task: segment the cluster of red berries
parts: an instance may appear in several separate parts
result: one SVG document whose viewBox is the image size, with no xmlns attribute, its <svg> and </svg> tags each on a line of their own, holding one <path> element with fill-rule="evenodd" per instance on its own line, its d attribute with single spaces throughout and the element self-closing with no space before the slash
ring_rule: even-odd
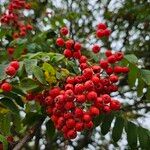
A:
<svg viewBox="0 0 150 150">
<path fill-rule="evenodd" d="M 45 97 L 44 102 L 45 107 L 46 105 L 46 110 L 49 116 L 52 120 L 54 122 L 55 126 L 59 131 L 63 133 L 65 138 L 69 139 L 73 139 L 77 136 L 77 132 L 80 132 L 86 129 L 90 129 L 94 126 L 93 122 L 93 118 L 103 113 L 109 113 L 113 111 L 119 110 L 121 106 L 120 102 L 110 97 L 110 94 L 118 90 L 117 82 L 119 81 L 118 74 L 123 73 L 128 73 L 129 69 L 126 67 L 117 66 L 117 62 L 123 59 L 123 55 L 121 52 L 117 52 L 113 53 L 110 49 L 105 52 L 106 58 L 100 61 L 98 65 L 89 66 L 87 57 L 81 54 L 81 44 L 70 39 L 66 41 L 60 37 L 56 40 L 56 44 L 61 47 L 65 46 L 64 54 L 68 59 L 73 58 L 77 60 L 80 64 L 81 74 L 74 77 L 70 76 L 66 79 L 66 83 L 62 88 L 58 87 L 55 87 L 49 91 L 49 94 Z M 106 32 L 108 30 L 105 24 L 99 24 L 97 29 Z M 60 31 L 62 35 L 68 35 L 68 29 L 64 26 Z M 94 53 L 99 52 L 100 48 L 99 46 L 95 45 L 92 49 Z"/>
<path fill-rule="evenodd" d="M 14 33 L 13 34 L 13 38 L 15 39 L 17 38 L 26 36 L 28 30 L 32 30 L 33 29 L 32 25 L 28 24 L 25 24 L 24 22 L 23 13 L 22 15 L 18 15 L 20 11 L 18 10 L 26 9 L 30 9 L 30 7 L 31 7 L 29 3 L 25 3 L 27 2 L 24 0 L 13 0 L 9 3 L 6 13 L 3 14 L 1 18 L 1 23 L 6 24 L 10 26 L 10 25 L 14 27 L 19 31 Z"/>
<path fill-rule="evenodd" d="M 19 62 L 17 61 L 11 61 L 13 62 L 9 62 L 11 63 L 6 67 L 5 72 L 8 76 L 12 78 L 13 77 L 15 76 L 19 68 Z M 12 89 L 12 85 L 10 83 L 3 81 L 0 86 L 1 89 L 5 92 L 10 92 Z"/>
</svg>

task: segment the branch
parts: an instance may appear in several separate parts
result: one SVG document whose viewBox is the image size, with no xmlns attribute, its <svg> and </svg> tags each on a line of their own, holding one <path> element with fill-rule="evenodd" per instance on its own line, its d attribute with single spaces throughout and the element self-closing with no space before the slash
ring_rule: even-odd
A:
<svg viewBox="0 0 150 150">
<path fill-rule="evenodd" d="M 42 124 L 45 119 L 45 117 L 41 118 L 37 124 L 29 130 L 25 137 L 20 141 L 19 140 L 18 145 L 17 143 L 13 149 L 14 150 L 20 150 L 25 144 L 31 140 L 36 133 L 40 128 Z"/>
</svg>

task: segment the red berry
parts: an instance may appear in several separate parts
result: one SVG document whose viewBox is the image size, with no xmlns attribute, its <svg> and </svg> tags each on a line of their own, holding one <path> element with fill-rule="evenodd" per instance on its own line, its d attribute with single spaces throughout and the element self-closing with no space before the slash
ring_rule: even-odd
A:
<svg viewBox="0 0 150 150">
<path fill-rule="evenodd" d="M 47 96 L 44 101 L 46 105 L 50 105 L 53 104 L 54 101 L 53 100 L 51 96 Z"/>
<path fill-rule="evenodd" d="M 122 73 L 128 73 L 129 72 L 129 68 L 127 67 L 123 67 L 122 69 Z"/>
<path fill-rule="evenodd" d="M 83 116 L 83 110 L 80 108 L 76 108 L 74 114 L 75 112 L 75 117 L 79 118 Z"/>
<path fill-rule="evenodd" d="M 105 31 L 100 29 L 96 31 L 96 35 L 98 38 L 102 38 L 103 37 L 105 33 L 103 32 Z"/>
<path fill-rule="evenodd" d="M 106 24 L 102 23 L 99 23 L 97 26 L 98 30 L 99 29 L 105 30 L 107 28 Z"/>
<path fill-rule="evenodd" d="M 69 32 L 69 31 L 67 27 L 63 27 L 60 29 L 60 33 L 63 35 L 67 35 Z"/>
<path fill-rule="evenodd" d="M 93 75 L 93 72 L 91 68 L 87 68 L 83 70 L 83 75 L 86 79 L 90 79 Z"/>
<path fill-rule="evenodd" d="M 11 143 L 15 141 L 14 140 L 13 136 L 7 136 L 7 141 Z"/>
<path fill-rule="evenodd" d="M 57 45 L 61 47 L 65 45 L 63 44 L 65 44 L 63 39 L 61 38 L 57 38 L 56 43 Z"/>
<path fill-rule="evenodd" d="M 100 80 L 97 76 L 93 76 L 91 80 L 92 80 L 92 81 L 95 85 L 99 83 L 100 81 Z"/>
<path fill-rule="evenodd" d="M 107 69 L 108 65 L 108 61 L 106 60 L 101 60 L 100 63 L 101 68 L 106 69 Z"/>
<path fill-rule="evenodd" d="M 90 111 L 90 115 L 94 116 L 98 116 L 100 112 L 98 108 L 93 106 L 92 106 L 89 111 Z"/>
<path fill-rule="evenodd" d="M 92 51 L 95 53 L 98 53 L 100 50 L 100 46 L 96 44 L 92 47 Z"/>
<path fill-rule="evenodd" d="M 123 57 L 124 57 L 122 52 L 116 52 L 114 55 L 117 61 L 119 61 L 123 59 Z"/>
<path fill-rule="evenodd" d="M 84 88 L 85 88 L 83 84 L 76 84 L 74 90 L 75 93 L 78 94 L 82 94 L 84 90 Z"/>
<path fill-rule="evenodd" d="M 87 61 L 87 57 L 83 55 L 80 57 L 80 58 L 79 62 L 82 63 L 86 63 Z"/>
<path fill-rule="evenodd" d="M 90 122 L 92 119 L 90 115 L 88 114 L 84 114 L 83 117 L 83 121 L 88 122 Z"/>
<path fill-rule="evenodd" d="M 105 104 L 107 104 L 111 102 L 111 98 L 108 94 L 104 94 L 103 96 L 102 94 L 102 99 Z"/>
<path fill-rule="evenodd" d="M 73 76 L 72 78 L 71 76 L 67 78 L 66 82 L 72 84 L 74 84 L 75 80 Z"/>
<path fill-rule="evenodd" d="M 65 43 L 65 45 L 67 49 L 71 49 L 73 47 L 74 41 L 70 39 L 71 40 L 67 40 Z"/>
<path fill-rule="evenodd" d="M 81 52 L 80 51 L 76 51 L 73 53 L 73 57 L 77 59 L 80 59 L 81 55 Z"/>
<path fill-rule="evenodd" d="M 77 122 L 75 126 L 76 131 L 80 131 L 79 132 L 83 130 L 84 128 L 83 123 L 81 122 Z"/>
<path fill-rule="evenodd" d="M 7 48 L 7 50 L 8 54 L 12 55 L 14 53 L 15 49 L 11 47 Z"/>
<path fill-rule="evenodd" d="M 121 106 L 120 102 L 116 100 L 112 100 L 110 104 L 110 109 L 113 110 L 119 110 Z"/>
<path fill-rule="evenodd" d="M 118 73 L 116 74 L 121 73 L 122 73 L 122 67 L 118 66 L 115 66 L 114 69 L 114 73 Z"/>
<path fill-rule="evenodd" d="M 80 103 L 84 103 L 86 100 L 86 99 L 85 95 L 77 95 L 76 97 L 76 101 Z"/>
<path fill-rule="evenodd" d="M 104 36 L 110 36 L 111 32 L 111 30 L 107 29 L 105 29 L 104 32 Z"/>
<path fill-rule="evenodd" d="M 65 86 L 65 90 L 69 90 L 69 89 L 73 90 L 74 88 L 75 87 L 71 84 L 66 84 Z"/>
<path fill-rule="evenodd" d="M 32 30 L 33 28 L 33 26 L 29 24 L 28 23 L 26 27 L 28 31 L 29 30 Z"/>
<path fill-rule="evenodd" d="M 53 98 L 54 98 L 60 94 L 60 88 L 58 87 L 56 87 L 54 88 L 49 91 L 49 95 Z"/>
<path fill-rule="evenodd" d="M 84 124 L 85 128 L 89 129 L 93 128 L 94 125 L 92 121 L 89 122 Z"/>
<path fill-rule="evenodd" d="M 87 99 L 90 101 L 96 101 L 97 97 L 97 93 L 93 91 L 89 92 L 87 95 Z"/>
<path fill-rule="evenodd" d="M 74 98 L 74 94 L 73 90 L 70 89 L 65 91 L 64 96 L 67 102 L 68 101 L 72 101 Z"/>
<path fill-rule="evenodd" d="M 109 67 L 106 69 L 105 70 L 108 75 L 111 75 L 113 72 L 113 68 L 111 67 Z"/>
<path fill-rule="evenodd" d="M 10 64 L 10 66 L 14 67 L 17 71 L 19 68 L 19 62 L 17 61 L 12 61 Z"/>
<path fill-rule="evenodd" d="M 74 108 L 75 107 L 73 102 L 66 102 L 65 106 L 64 106 L 66 110 L 70 110 Z"/>
<path fill-rule="evenodd" d="M 14 76 L 16 73 L 16 69 L 14 67 L 10 66 L 8 66 L 5 70 L 6 74 L 12 76 Z"/>
<path fill-rule="evenodd" d="M 97 65 L 93 65 L 95 66 L 92 66 L 92 68 L 94 72 L 95 73 L 99 73 L 101 69 L 101 67 Z"/>
<path fill-rule="evenodd" d="M 66 122 L 66 126 L 71 129 L 72 127 L 73 129 L 76 123 L 74 119 L 68 119 Z"/>
<path fill-rule="evenodd" d="M 107 58 L 108 57 L 112 55 L 112 51 L 110 50 L 106 50 L 105 54 Z"/>
<path fill-rule="evenodd" d="M 94 89 L 94 84 L 91 80 L 87 80 L 89 81 L 86 81 L 84 85 L 85 89 L 85 90 L 90 91 Z"/>
<path fill-rule="evenodd" d="M 101 97 L 98 97 L 96 101 L 95 102 L 95 106 L 98 108 L 102 108 L 103 106 L 103 101 Z"/>
<path fill-rule="evenodd" d="M 81 63 L 80 66 L 81 70 L 83 70 L 87 68 L 88 67 L 87 63 Z"/>
<path fill-rule="evenodd" d="M 116 57 L 113 55 L 112 55 L 107 58 L 107 59 L 109 63 L 115 63 L 116 61 Z"/>
<path fill-rule="evenodd" d="M 74 50 L 76 51 L 80 51 L 81 49 L 81 44 L 78 42 L 77 41 L 74 45 Z"/>
<path fill-rule="evenodd" d="M 107 113 L 110 113 L 111 110 L 109 106 L 108 107 L 107 105 L 103 107 L 103 111 Z"/>
<path fill-rule="evenodd" d="M 65 57 L 70 58 L 72 57 L 72 53 L 71 50 L 67 49 L 65 49 L 64 52 Z"/>
<path fill-rule="evenodd" d="M 73 139 L 76 138 L 77 134 L 76 131 L 72 130 L 70 130 L 67 132 L 67 136 L 69 139 Z"/>
<path fill-rule="evenodd" d="M 1 89 L 5 92 L 9 92 L 13 89 L 12 88 L 11 84 L 7 83 L 3 83 L 1 86 Z"/>
<path fill-rule="evenodd" d="M 118 82 L 118 76 L 114 75 L 111 75 L 109 78 L 111 82 L 115 83 Z"/>
</svg>

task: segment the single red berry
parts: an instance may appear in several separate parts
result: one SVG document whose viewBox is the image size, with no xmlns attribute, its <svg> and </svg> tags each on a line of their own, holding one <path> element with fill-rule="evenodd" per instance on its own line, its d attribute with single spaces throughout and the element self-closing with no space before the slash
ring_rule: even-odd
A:
<svg viewBox="0 0 150 150">
<path fill-rule="evenodd" d="M 69 89 L 73 90 L 74 88 L 75 87 L 71 84 L 66 84 L 65 86 L 65 90 L 69 90 Z"/>
<path fill-rule="evenodd" d="M 105 29 L 104 32 L 104 36 L 110 36 L 111 32 L 111 30 L 107 29 Z"/>
<path fill-rule="evenodd" d="M 75 106 L 73 102 L 66 102 L 65 106 L 64 106 L 66 110 L 72 110 Z"/>
<path fill-rule="evenodd" d="M 66 125 L 69 129 L 74 128 L 74 127 L 76 123 L 74 119 L 69 119 L 66 121 Z"/>
<path fill-rule="evenodd" d="M 71 50 L 67 49 L 65 49 L 64 52 L 65 57 L 70 58 L 72 57 L 72 53 Z"/>
<path fill-rule="evenodd" d="M 77 41 L 74 45 L 74 50 L 76 51 L 80 51 L 81 49 L 81 44 L 78 42 Z"/>
<path fill-rule="evenodd" d="M 67 35 L 69 32 L 69 31 L 67 27 L 63 27 L 60 29 L 60 33 L 63 35 Z"/>
<path fill-rule="evenodd" d="M 96 101 L 97 97 L 97 93 L 93 91 L 90 91 L 89 93 L 88 91 L 87 98 L 89 101 Z"/>
<path fill-rule="evenodd" d="M 14 140 L 13 136 L 7 136 L 7 141 L 11 143 L 15 141 Z"/>
<path fill-rule="evenodd" d="M 14 53 L 15 49 L 12 47 L 8 47 L 7 50 L 8 54 L 11 55 Z"/>
<path fill-rule="evenodd" d="M 74 84 L 75 80 L 75 78 L 70 76 L 69 76 L 66 81 L 67 83 Z"/>
<path fill-rule="evenodd" d="M 98 30 L 99 29 L 105 30 L 107 28 L 106 24 L 102 23 L 99 23 L 97 26 Z"/>
<path fill-rule="evenodd" d="M 12 89 L 12 85 L 9 83 L 4 83 L 1 85 L 1 89 L 5 92 L 10 92 Z"/>
<path fill-rule="evenodd" d="M 68 49 L 72 49 L 73 45 L 74 45 L 74 41 L 70 39 L 71 40 L 67 40 L 65 43 L 66 48 Z"/>
<path fill-rule="evenodd" d="M 87 80 L 89 81 L 86 81 L 84 85 L 85 89 L 85 90 L 90 91 L 94 89 L 94 84 L 91 80 Z"/>
<path fill-rule="evenodd" d="M 22 37 L 26 36 L 26 32 L 24 31 L 22 31 L 18 34 Z"/>
<path fill-rule="evenodd" d="M 108 61 L 106 60 L 101 60 L 100 63 L 101 68 L 106 69 L 108 68 Z"/>
<path fill-rule="evenodd" d="M 84 125 L 86 129 L 90 129 L 93 128 L 94 125 L 92 121 L 89 122 L 84 124 Z"/>
<path fill-rule="evenodd" d="M 122 60 L 124 56 L 122 52 L 116 52 L 114 55 L 117 61 L 118 61 Z"/>
<path fill-rule="evenodd" d="M 70 89 L 65 91 L 64 96 L 67 102 L 68 101 L 72 101 L 74 98 L 74 94 L 73 90 Z"/>
<path fill-rule="evenodd" d="M 115 83 L 118 82 L 118 76 L 114 75 L 111 75 L 109 78 L 111 82 Z"/>
<path fill-rule="evenodd" d="M 110 109 L 113 110 L 118 110 L 122 107 L 121 106 L 120 102 L 116 100 L 112 100 L 110 104 Z"/>
<path fill-rule="evenodd" d="M 77 59 L 80 59 L 81 55 L 81 52 L 80 51 L 77 51 L 73 52 L 73 57 Z"/>
<path fill-rule="evenodd" d="M 103 106 L 103 101 L 101 97 L 98 97 L 96 101 L 95 102 L 95 106 L 98 108 L 102 108 Z"/>
<path fill-rule="evenodd" d="M 81 70 L 83 70 L 87 68 L 88 67 L 87 63 L 81 63 L 80 66 Z"/>
<path fill-rule="evenodd" d="M 49 91 L 49 95 L 53 98 L 54 98 L 60 94 L 60 88 L 59 87 L 55 87 Z"/>
<path fill-rule="evenodd" d="M 16 69 L 14 67 L 10 66 L 8 66 L 5 70 L 6 74 L 12 76 L 14 76 L 16 73 Z"/>
<path fill-rule="evenodd" d="M 84 114 L 83 117 L 83 121 L 88 122 L 90 122 L 92 119 L 90 115 L 88 114 Z"/>
<path fill-rule="evenodd" d="M 26 27 L 27 30 L 33 30 L 33 26 L 29 24 L 27 24 Z"/>
<path fill-rule="evenodd" d="M 83 70 L 83 76 L 87 79 L 91 79 L 92 75 L 93 77 L 93 72 L 91 68 L 87 68 Z"/>
<path fill-rule="evenodd" d="M 83 123 L 81 122 L 77 122 L 75 126 L 76 131 L 77 131 L 81 132 L 84 128 Z"/>
<path fill-rule="evenodd" d="M 111 98 L 108 94 L 104 94 L 103 96 L 102 94 L 102 99 L 105 104 L 107 104 L 111 102 Z"/>
<path fill-rule="evenodd" d="M 106 50 L 105 54 L 107 58 L 108 57 L 112 55 L 112 51 L 110 50 Z"/>
<path fill-rule="evenodd" d="M 115 66 L 114 69 L 114 73 L 118 73 L 116 74 L 121 73 L 122 73 L 122 67 L 118 66 Z"/>
<path fill-rule="evenodd" d="M 100 29 L 96 31 L 96 35 L 98 38 L 102 38 L 103 37 L 105 33 L 103 32 L 105 31 Z"/>
<path fill-rule="evenodd" d="M 108 75 L 111 75 L 113 72 L 113 68 L 111 67 L 109 67 L 106 69 L 105 70 Z"/>
<path fill-rule="evenodd" d="M 116 62 L 117 61 L 115 56 L 113 55 L 112 55 L 107 58 L 108 62 L 112 64 Z"/>
<path fill-rule="evenodd" d="M 10 66 L 15 68 L 17 71 L 19 68 L 19 62 L 17 61 L 12 61 L 10 64 Z"/>
<path fill-rule="evenodd" d="M 123 67 L 122 69 L 122 73 L 128 73 L 129 72 L 129 68 L 127 67 Z"/>
<path fill-rule="evenodd" d="M 57 121 L 57 123 L 59 126 L 63 126 L 65 123 L 65 119 L 63 117 L 59 117 Z"/>
<path fill-rule="evenodd" d="M 92 80 L 92 81 L 95 85 L 99 83 L 100 81 L 99 77 L 95 76 L 93 76 L 91 80 Z"/>
<path fill-rule="evenodd" d="M 111 111 L 110 107 L 106 105 L 103 107 L 103 111 L 107 113 L 110 113 Z"/>
<path fill-rule="evenodd" d="M 83 55 L 80 57 L 80 58 L 79 62 L 82 63 L 86 63 L 87 61 L 87 57 Z"/>
<path fill-rule="evenodd" d="M 92 66 L 92 68 L 94 72 L 95 73 L 99 73 L 101 69 L 101 67 L 97 65 L 93 65 L 95 66 Z"/>
<path fill-rule="evenodd" d="M 94 53 L 98 53 L 100 50 L 100 46 L 96 44 L 94 46 L 93 44 L 92 50 Z"/>
<path fill-rule="evenodd" d="M 69 130 L 67 133 L 67 137 L 70 139 L 72 139 L 76 138 L 77 134 L 75 130 Z"/>
<path fill-rule="evenodd" d="M 92 106 L 89 111 L 90 113 L 90 115 L 94 116 L 94 117 L 99 115 L 100 113 L 99 109 L 96 107 Z"/>
<path fill-rule="evenodd" d="M 44 101 L 45 105 L 48 105 L 46 106 L 53 104 L 54 101 L 53 100 L 51 96 L 47 96 Z"/>
<path fill-rule="evenodd" d="M 81 108 L 77 108 L 76 106 L 74 113 L 75 113 L 75 117 L 79 118 L 83 116 L 83 110 Z M 84 95 L 83 94 L 83 96 L 84 96 Z"/>
<path fill-rule="evenodd" d="M 64 118 L 67 119 L 73 118 L 73 114 L 70 112 L 66 112 L 68 113 L 64 113 Z"/>
<path fill-rule="evenodd" d="M 86 99 L 85 95 L 77 95 L 76 97 L 76 101 L 80 103 L 84 103 L 86 100 Z"/>
<path fill-rule="evenodd" d="M 82 94 L 84 90 L 84 88 L 85 88 L 83 84 L 76 84 L 74 90 L 75 94 Z"/>
<path fill-rule="evenodd" d="M 61 38 L 57 38 L 56 43 L 57 45 L 61 47 L 65 45 L 63 44 L 65 44 L 63 39 Z"/>
</svg>

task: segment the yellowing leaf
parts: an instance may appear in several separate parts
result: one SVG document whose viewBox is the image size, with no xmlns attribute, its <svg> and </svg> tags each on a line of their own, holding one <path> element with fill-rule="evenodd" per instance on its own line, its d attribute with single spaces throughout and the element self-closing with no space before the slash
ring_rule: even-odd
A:
<svg viewBox="0 0 150 150">
<path fill-rule="evenodd" d="M 51 75 L 55 75 L 56 73 L 56 71 L 53 66 L 48 63 L 44 62 L 46 63 L 43 63 L 43 67 L 42 67 L 44 71 L 46 71 Z"/>
</svg>

